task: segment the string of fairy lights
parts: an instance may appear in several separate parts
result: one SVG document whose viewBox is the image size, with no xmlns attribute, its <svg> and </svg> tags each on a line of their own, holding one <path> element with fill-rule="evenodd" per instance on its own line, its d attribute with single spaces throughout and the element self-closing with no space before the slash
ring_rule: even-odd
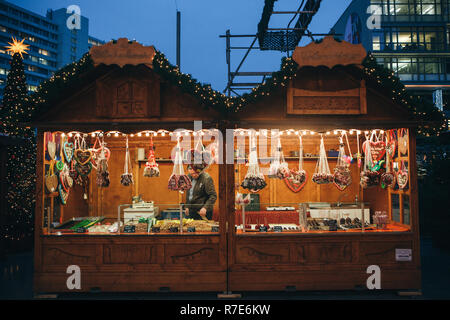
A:
<svg viewBox="0 0 450 320">
<path fill-rule="evenodd" d="M 158 130 L 145 130 L 133 133 L 127 133 L 115 130 L 107 131 L 96 130 L 91 132 L 71 131 L 66 132 L 60 131 L 54 131 L 53 134 L 58 134 L 62 137 L 75 138 L 102 137 L 114 138 L 125 137 L 168 137 L 205 136 L 215 136 L 220 134 L 220 130 L 216 129 L 189 130 L 187 129 L 172 131 L 162 129 Z M 228 129 L 233 131 L 233 136 L 241 136 L 254 134 L 257 136 L 273 137 L 278 136 L 309 136 L 320 135 L 324 136 L 350 134 L 348 135 L 360 135 L 364 133 L 365 135 L 378 134 L 384 134 L 386 130 L 384 129 L 372 129 L 368 130 L 356 129 L 336 129 L 324 131 L 315 131 L 307 129 L 287 129 L 283 130 L 273 129 L 261 129 L 257 130 L 253 129 L 237 128 L 239 129 Z"/>
</svg>

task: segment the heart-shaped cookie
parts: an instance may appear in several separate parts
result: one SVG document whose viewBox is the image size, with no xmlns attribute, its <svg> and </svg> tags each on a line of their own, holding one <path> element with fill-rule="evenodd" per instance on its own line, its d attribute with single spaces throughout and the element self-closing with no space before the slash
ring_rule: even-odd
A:
<svg viewBox="0 0 450 320">
<path fill-rule="evenodd" d="M 55 158 L 56 152 L 56 143 L 52 141 L 48 141 L 47 146 L 47 150 L 49 155 L 52 160 L 56 159 Z"/>
<path fill-rule="evenodd" d="M 68 164 L 69 163 L 70 163 L 73 157 L 74 150 L 74 146 L 73 143 L 70 143 L 66 141 L 63 145 L 63 151 L 65 158 Z"/>
<path fill-rule="evenodd" d="M 52 175 L 47 175 L 45 178 L 45 183 L 47 190 L 51 193 L 57 191 L 58 183 L 58 177 L 54 174 L 50 174 Z"/>
<path fill-rule="evenodd" d="M 401 170 L 397 172 L 397 183 L 399 187 L 399 189 L 403 189 L 402 190 L 406 188 L 408 183 L 408 172 L 405 170 Z"/>
<path fill-rule="evenodd" d="M 92 152 L 91 150 L 87 150 L 77 149 L 74 153 L 75 160 L 81 165 L 86 165 L 92 158 Z"/>
<path fill-rule="evenodd" d="M 80 176 L 88 176 L 92 169 L 92 164 L 89 162 L 83 165 L 79 164 L 74 165 L 77 172 Z"/>
<path fill-rule="evenodd" d="M 386 151 L 390 158 L 394 158 L 396 150 L 397 145 L 395 140 L 390 140 L 386 146 Z"/>
<path fill-rule="evenodd" d="M 69 192 L 64 190 L 60 184 L 58 188 L 58 189 L 60 197 L 61 202 L 64 206 L 67 202 L 68 196 L 69 196 Z"/>
<path fill-rule="evenodd" d="M 367 144 L 370 143 L 371 155 L 374 162 L 381 160 L 384 156 L 386 152 L 386 143 L 383 141 L 376 141 L 378 142 L 370 141 L 365 141 L 363 144 L 363 151 L 366 152 Z"/>
<path fill-rule="evenodd" d="M 291 170 L 291 175 L 288 177 L 284 178 L 284 181 L 288 188 L 295 193 L 297 193 L 302 190 L 306 183 L 308 179 L 308 175 L 306 171 L 305 170 L 301 170 L 295 171 L 297 170 Z"/>
<path fill-rule="evenodd" d="M 398 148 L 401 156 L 402 155 L 407 155 L 408 147 L 408 137 L 405 133 L 405 135 L 398 138 Z"/>
<path fill-rule="evenodd" d="M 102 150 L 102 148 L 98 148 L 100 149 L 90 149 L 92 152 L 92 156 L 91 163 L 93 164 L 94 168 L 97 168 L 98 164 L 97 163 L 99 158 L 100 158 Z M 104 155 L 107 161 L 109 161 L 110 155 L 111 154 L 110 150 L 106 147 L 103 148 L 104 152 Z"/>
</svg>

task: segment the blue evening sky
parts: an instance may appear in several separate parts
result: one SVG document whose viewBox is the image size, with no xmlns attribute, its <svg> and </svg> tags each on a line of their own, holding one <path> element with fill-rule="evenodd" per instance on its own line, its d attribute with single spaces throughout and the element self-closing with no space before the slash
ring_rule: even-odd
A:
<svg viewBox="0 0 450 320">
<path fill-rule="evenodd" d="M 37 13 L 44 15 L 48 9 L 66 8 L 73 4 L 80 6 L 82 16 L 89 18 L 89 35 L 107 41 L 124 37 L 136 40 L 145 45 L 153 45 L 159 50 L 163 52 L 172 64 L 176 64 L 176 8 L 181 12 L 181 72 L 189 73 L 201 82 L 211 84 L 214 89 L 221 91 L 226 87 L 227 78 L 226 49 L 225 38 L 218 38 L 229 29 L 232 34 L 256 34 L 265 0 L 106 0 L 8 0 L 15 4 Z M 314 33 L 327 33 L 351 2 L 351 0 L 323 0 L 319 11 L 313 19 L 309 29 Z M 240 71 L 267 71 L 271 72 L 279 70 L 281 59 L 284 54 L 280 52 L 254 50 L 250 54 Z M 275 5 L 275 11 L 295 11 L 301 2 L 297 0 L 278 0 Z M 275 28 L 286 27 L 293 15 L 273 15 L 269 26 Z M 245 50 L 234 50 L 231 57 L 232 69 L 236 68 L 244 54 Z M 232 45 L 250 45 L 252 38 L 239 39 L 232 39 Z M 247 82 L 257 79 L 239 78 L 238 82 Z M 309 43 L 310 38 L 303 38 L 302 45 Z"/>
</svg>

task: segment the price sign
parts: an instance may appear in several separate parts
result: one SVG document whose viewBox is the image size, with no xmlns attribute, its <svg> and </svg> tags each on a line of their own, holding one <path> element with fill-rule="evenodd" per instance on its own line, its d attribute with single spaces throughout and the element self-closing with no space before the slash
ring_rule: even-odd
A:
<svg viewBox="0 0 450 320">
<path fill-rule="evenodd" d="M 282 232 L 282 226 L 274 226 L 273 230 L 275 231 L 273 232 Z"/>
<path fill-rule="evenodd" d="M 412 249 L 395 249 L 396 262 L 397 261 L 412 261 Z"/>
<path fill-rule="evenodd" d="M 168 229 L 170 230 L 169 231 L 173 233 L 177 233 L 179 229 L 178 227 L 172 227 Z"/>
<path fill-rule="evenodd" d="M 124 233 L 135 233 L 135 226 L 133 225 L 128 225 L 124 227 Z"/>
<path fill-rule="evenodd" d="M 80 228 L 76 228 L 75 231 L 77 233 L 85 233 L 86 231 L 86 229 L 82 227 L 78 227 Z"/>
<path fill-rule="evenodd" d="M 214 232 L 219 232 L 219 226 L 212 226 L 211 231 Z"/>
<path fill-rule="evenodd" d="M 187 232 L 194 233 L 192 232 L 196 232 L 195 229 L 195 227 L 188 227 L 187 230 Z"/>
<path fill-rule="evenodd" d="M 155 227 L 154 225 L 151 229 L 151 232 L 155 233 L 159 233 L 160 231 L 160 227 Z"/>
<path fill-rule="evenodd" d="M 268 227 L 266 226 L 259 226 L 259 232 L 267 232 L 268 231 Z"/>
</svg>

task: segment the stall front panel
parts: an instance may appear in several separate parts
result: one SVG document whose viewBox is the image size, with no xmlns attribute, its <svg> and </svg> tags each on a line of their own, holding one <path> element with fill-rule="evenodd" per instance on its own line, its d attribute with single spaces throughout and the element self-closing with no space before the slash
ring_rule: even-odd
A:
<svg viewBox="0 0 450 320">
<path fill-rule="evenodd" d="M 219 128 L 220 113 L 213 108 L 206 108 L 195 98 L 161 77 L 153 70 L 151 54 L 143 60 L 132 62 L 128 58 L 141 56 L 145 48 L 134 42 L 120 40 L 116 43 L 109 43 L 93 56 L 93 65 L 78 75 L 78 80 L 74 85 L 61 88 L 59 94 L 34 120 L 38 128 L 37 145 L 37 192 L 35 232 L 34 292 L 121 291 L 226 291 L 226 235 L 225 224 L 226 210 L 223 190 L 226 185 L 224 171 L 213 159 L 221 146 L 215 138 Z M 198 176 L 194 194 L 189 194 L 195 172 Z M 204 120 L 198 127 L 194 121 L 199 119 L 200 114 Z M 200 153 L 199 163 L 192 157 Z M 80 282 L 73 280 L 78 271 Z M 188 164 L 192 165 L 193 173 L 188 172 Z M 106 61 L 112 56 L 117 58 Z"/>
</svg>

